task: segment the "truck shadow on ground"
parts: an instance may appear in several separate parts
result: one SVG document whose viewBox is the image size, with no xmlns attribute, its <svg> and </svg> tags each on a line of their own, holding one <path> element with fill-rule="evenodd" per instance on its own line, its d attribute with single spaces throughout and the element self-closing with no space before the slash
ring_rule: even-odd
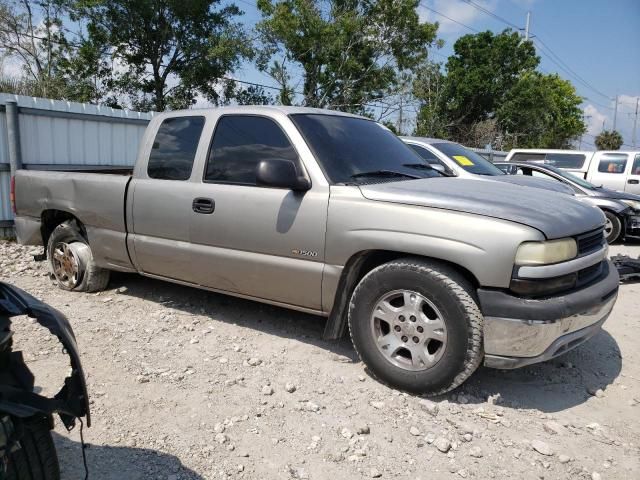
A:
<svg viewBox="0 0 640 480">
<path fill-rule="evenodd" d="M 202 476 L 184 466 L 177 457 L 154 450 L 130 447 L 110 446 L 102 446 L 90 444 L 86 451 L 90 479 L 111 480 L 145 480 L 151 478 L 176 478 L 187 480 L 205 480 Z M 60 464 L 61 478 L 67 480 L 81 480 L 85 478 L 85 471 L 83 463 L 81 446 L 79 442 L 53 432 L 54 441 Z"/>
<path fill-rule="evenodd" d="M 549 361 L 513 370 L 499 370 L 482 367 L 458 390 L 468 403 L 484 403 L 489 396 L 499 395 L 499 404 L 506 408 L 529 409 L 536 409 L 546 413 L 558 412 L 586 402 L 599 389 L 604 391 L 619 376 L 622 366 L 621 352 L 616 341 L 606 330 L 602 330 L 587 342 L 566 354 Z"/>
<path fill-rule="evenodd" d="M 112 289 L 124 286 L 128 290 L 122 295 L 135 297 L 158 303 L 167 307 L 195 315 L 206 315 L 216 320 L 249 328 L 268 334 L 295 339 L 330 351 L 341 357 L 344 362 L 354 363 L 360 361 L 347 336 L 339 341 L 327 341 L 322 338 L 327 319 L 319 316 L 300 312 L 240 298 L 144 277 L 134 274 L 117 273 L 112 275 L 112 279 L 108 288 Z"/>
<path fill-rule="evenodd" d="M 501 404 L 506 408 L 536 409 L 549 413 L 560 411 L 585 402 L 592 396 L 587 391 L 605 390 L 618 376 L 621 370 L 621 354 L 616 340 L 604 329 L 589 341 L 564 355 L 550 361 L 514 370 L 498 370 L 481 367 L 469 380 L 453 393 L 463 394 L 469 403 L 485 403 L 488 396 L 500 394 Z M 344 362 L 357 363 L 359 359 L 348 337 L 335 341 L 325 341 L 322 337 L 326 321 L 324 318 L 238 298 L 142 277 L 134 274 L 118 274 L 113 276 L 109 289 L 124 286 L 128 289 L 122 294 L 140 298 L 191 314 L 208 315 L 215 320 L 238 325 L 281 337 L 295 339 L 335 353 Z"/>
</svg>

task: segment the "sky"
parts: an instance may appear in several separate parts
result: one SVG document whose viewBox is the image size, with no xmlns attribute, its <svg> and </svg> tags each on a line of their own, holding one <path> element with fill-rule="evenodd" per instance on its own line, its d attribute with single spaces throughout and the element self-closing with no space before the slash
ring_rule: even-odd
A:
<svg viewBox="0 0 640 480">
<path fill-rule="evenodd" d="M 453 45 L 460 36 L 477 31 L 490 30 L 497 33 L 513 25 L 524 30 L 527 12 L 531 12 L 530 19 L 530 32 L 541 60 L 540 69 L 546 73 L 557 73 L 562 77 L 571 81 L 584 101 L 582 105 L 588 129 L 582 140 L 582 149 L 593 149 L 594 136 L 603 129 L 613 129 L 615 98 L 618 94 L 618 109 L 615 128 L 622 133 L 626 148 L 631 147 L 636 100 L 640 97 L 640 0 L 472 0 L 480 9 L 462 0 L 422 0 L 418 12 L 422 20 L 439 23 L 438 36 L 446 42 L 444 48 L 430 52 L 434 61 L 445 62 L 447 56 L 453 53 Z M 276 86 L 274 81 L 247 63 L 233 75 L 236 79 Z M 245 13 L 243 19 L 248 27 L 260 19 L 253 0 L 234 0 Z M 636 142 L 640 146 L 640 119 Z"/>
</svg>

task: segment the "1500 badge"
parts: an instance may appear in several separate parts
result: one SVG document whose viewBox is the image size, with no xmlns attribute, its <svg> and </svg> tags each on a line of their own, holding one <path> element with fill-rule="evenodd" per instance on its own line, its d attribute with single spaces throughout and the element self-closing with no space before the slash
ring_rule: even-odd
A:
<svg viewBox="0 0 640 480">
<path fill-rule="evenodd" d="M 312 257 L 317 257 L 318 253 L 313 251 L 305 250 L 293 249 L 292 252 L 293 255 L 305 256 Z"/>
</svg>

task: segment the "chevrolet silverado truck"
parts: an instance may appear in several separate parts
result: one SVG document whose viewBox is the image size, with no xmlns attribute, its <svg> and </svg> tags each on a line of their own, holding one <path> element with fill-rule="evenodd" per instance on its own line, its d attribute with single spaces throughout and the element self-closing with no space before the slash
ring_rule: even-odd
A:
<svg viewBox="0 0 640 480">
<path fill-rule="evenodd" d="M 130 272 L 328 317 L 324 337 L 336 340 L 348 331 L 359 355 L 375 378 L 396 388 L 417 393 L 440 394 L 459 386 L 483 363 L 490 367 L 510 369 L 550 359 L 584 342 L 598 332 L 614 306 L 618 290 L 618 273 L 607 258 L 603 212 L 563 194 L 499 182 L 448 177 L 433 168 L 386 128 L 369 119 L 333 111 L 271 106 L 182 111 L 158 114 L 148 125 L 132 175 L 31 171 L 18 171 L 14 183 L 17 237 L 22 244 L 46 246 L 41 259 L 47 258 L 60 289 L 91 292 L 106 288 L 111 270 Z"/>
</svg>

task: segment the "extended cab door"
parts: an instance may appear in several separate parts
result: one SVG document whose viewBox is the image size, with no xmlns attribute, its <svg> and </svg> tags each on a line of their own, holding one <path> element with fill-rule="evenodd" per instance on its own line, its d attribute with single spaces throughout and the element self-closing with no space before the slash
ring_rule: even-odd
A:
<svg viewBox="0 0 640 480">
<path fill-rule="evenodd" d="M 629 166 L 629 154 L 624 152 L 617 153 L 611 152 L 596 152 L 590 166 L 590 172 L 588 180 L 597 186 L 601 185 L 614 190 L 624 191 L 627 177 L 627 169 Z"/>
<path fill-rule="evenodd" d="M 625 187 L 625 191 L 631 193 L 640 195 L 640 153 L 635 153 L 633 161 L 629 173 L 627 177 Z"/>
<path fill-rule="evenodd" d="M 158 131 L 141 149 L 140 159 L 148 158 L 147 162 L 141 161 L 137 164 L 129 191 L 127 216 L 130 220 L 129 250 L 136 266 L 141 272 L 184 281 L 194 282 L 189 240 L 189 232 L 194 194 L 191 180 L 194 163 L 205 123 L 205 117 L 199 114 L 186 114 L 165 118 L 154 118 L 148 128 L 149 132 Z M 205 144 L 201 149 L 207 149 Z"/>
<path fill-rule="evenodd" d="M 211 205 L 212 209 L 192 214 L 190 224 L 190 237 L 195 279 L 204 286 L 259 298 L 317 310 L 321 310 L 321 288 L 329 187 L 313 181 L 311 189 L 305 192 L 295 192 L 288 189 L 256 186 L 256 169 L 259 161 L 269 159 L 285 159 L 295 161 L 300 176 L 309 176 L 300 155 L 311 155 L 299 134 L 289 119 L 283 115 L 277 120 L 268 116 L 240 114 L 223 114 L 218 118 L 200 180 L 193 185 L 192 200 L 198 199 Z"/>
</svg>

